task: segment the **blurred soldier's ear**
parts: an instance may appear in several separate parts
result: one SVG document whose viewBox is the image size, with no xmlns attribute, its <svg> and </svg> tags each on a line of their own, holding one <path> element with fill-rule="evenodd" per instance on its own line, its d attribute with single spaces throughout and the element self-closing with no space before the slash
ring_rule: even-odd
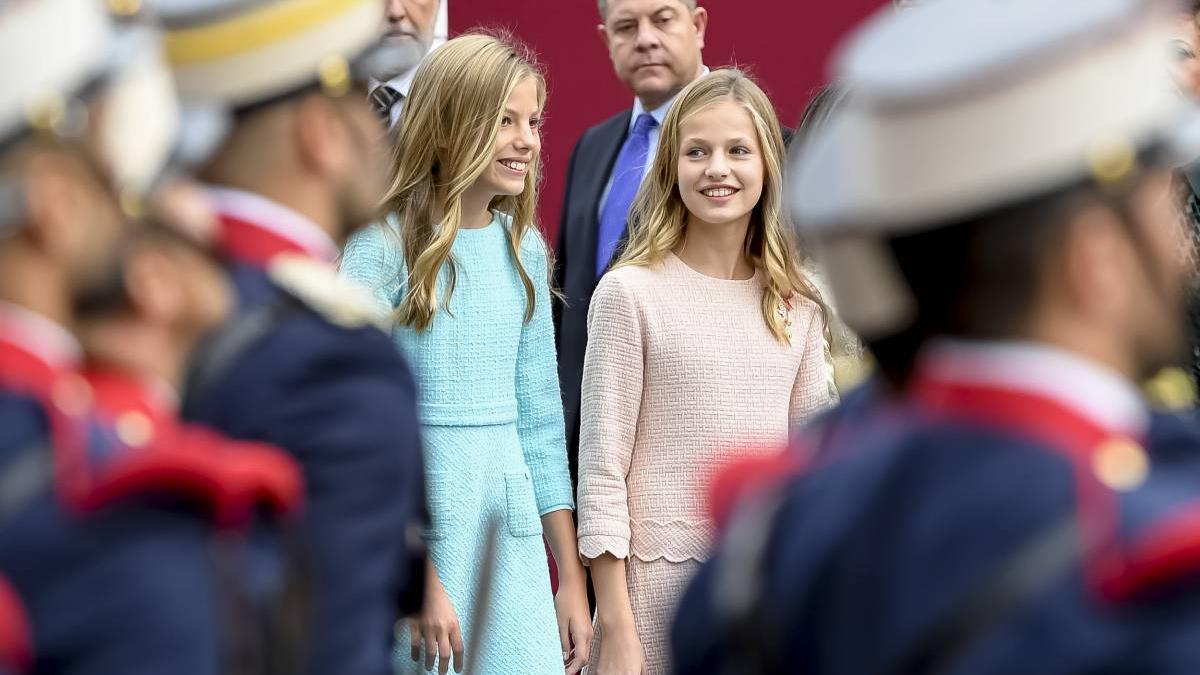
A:
<svg viewBox="0 0 1200 675">
<path fill-rule="evenodd" d="M 88 210 L 96 207 L 95 193 L 102 189 L 95 178 L 90 176 L 80 160 L 55 151 L 35 151 L 27 158 L 21 180 L 24 191 L 25 222 L 22 232 L 33 245 L 52 257 L 67 255 L 78 246 L 85 234 L 78 222 L 88 219 Z"/>
<path fill-rule="evenodd" d="M 345 173 L 348 164 L 354 161 L 352 150 L 355 146 L 349 136 L 350 131 L 340 111 L 335 108 L 336 102 L 323 95 L 315 94 L 304 97 L 294 108 L 294 131 L 300 159 L 307 171 L 322 176 L 335 176 Z"/>
<path fill-rule="evenodd" d="M 136 243 L 125 261 L 124 278 L 125 292 L 136 314 L 156 324 L 169 323 L 180 313 L 183 299 L 180 292 L 174 262 L 164 249 L 162 244 L 149 240 Z"/>
</svg>

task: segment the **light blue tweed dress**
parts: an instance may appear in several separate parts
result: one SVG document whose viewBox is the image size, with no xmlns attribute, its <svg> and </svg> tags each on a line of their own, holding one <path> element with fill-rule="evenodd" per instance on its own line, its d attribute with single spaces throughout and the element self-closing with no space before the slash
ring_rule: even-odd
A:
<svg viewBox="0 0 1200 675">
<path fill-rule="evenodd" d="M 529 324 L 524 323 L 526 294 L 507 247 L 509 217 L 498 213 L 486 228 L 459 231 L 452 250 L 458 276 L 448 311 L 440 309 L 427 331 L 396 327 L 393 334 L 416 374 L 426 454 L 426 479 L 433 526 L 427 535 L 433 562 L 455 607 L 467 642 L 477 607 L 476 591 L 488 516 L 500 516 L 501 536 L 492 607 L 479 657 L 480 673 L 491 675 L 538 675 L 564 672 L 539 516 L 573 506 L 552 324 L 545 243 L 531 231 L 521 245 L 521 259 L 536 289 L 535 313 Z M 346 276 L 370 288 L 390 312 L 398 306 L 406 290 L 407 272 L 394 222 L 372 226 L 352 238 L 343 255 L 342 270 Z M 410 661 L 407 631 L 396 645 L 397 673 L 422 672 L 423 666 Z M 449 274 L 444 268 L 438 283 L 443 291 Z"/>
</svg>

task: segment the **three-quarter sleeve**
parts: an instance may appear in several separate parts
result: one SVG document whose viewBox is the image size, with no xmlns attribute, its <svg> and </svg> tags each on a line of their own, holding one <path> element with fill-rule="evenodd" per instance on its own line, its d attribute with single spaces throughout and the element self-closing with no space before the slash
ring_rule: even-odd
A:
<svg viewBox="0 0 1200 675">
<path fill-rule="evenodd" d="M 588 321 L 589 340 L 585 358 L 582 389 L 579 484 L 579 552 L 585 559 L 594 559 L 607 552 L 619 558 L 628 558 L 631 534 L 627 485 L 642 397 L 644 366 L 644 341 L 639 311 L 629 291 L 611 274 L 601 280 L 591 302 Z"/>
<path fill-rule="evenodd" d="M 535 289 L 535 307 L 532 319 L 523 326 L 518 349 L 516 371 L 516 394 L 518 409 L 518 433 L 524 457 L 531 473 L 539 514 L 543 516 L 553 511 L 574 508 L 574 503 L 567 457 L 562 399 L 558 376 L 548 272 L 547 250 L 539 235 L 530 231 L 522 245 L 522 261 Z"/>
<path fill-rule="evenodd" d="M 391 221 L 373 224 L 352 235 L 345 247 L 340 263 L 340 274 L 371 291 L 381 311 L 389 315 L 397 308 L 402 298 L 402 291 L 406 283 L 406 267 L 396 226 Z"/>
<path fill-rule="evenodd" d="M 832 365 L 832 359 L 822 313 L 812 304 L 807 328 L 792 339 L 803 339 L 801 360 L 791 394 L 789 414 L 791 424 L 803 424 L 836 403 L 838 396 Z"/>
</svg>

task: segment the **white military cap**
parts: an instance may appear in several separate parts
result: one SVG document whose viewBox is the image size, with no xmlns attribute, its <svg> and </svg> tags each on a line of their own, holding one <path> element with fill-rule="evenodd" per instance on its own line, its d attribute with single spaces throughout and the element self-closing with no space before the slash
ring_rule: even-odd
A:
<svg viewBox="0 0 1200 675">
<path fill-rule="evenodd" d="M 834 296 L 847 324 L 866 339 L 885 337 L 911 324 L 917 306 L 884 238 L 944 226 L 1086 182 L 1119 183 L 1137 169 L 1141 151 L 1156 148 L 1174 149 L 1188 160 L 1200 154 L 1195 113 L 1175 92 L 1169 78 L 1163 3 L 1152 0 L 944 0 L 907 12 L 882 12 L 851 36 L 834 58 L 834 76 L 852 92 L 793 157 L 788 196 L 797 228 L 813 237 L 829 275 Z"/>
<path fill-rule="evenodd" d="M 252 107 L 317 85 L 332 93 L 345 93 L 356 80 L 366 81 L 370 60 L 377 52 L 383 29 L 382 12 L 378 0 L 155 0 L 154 7 L 167 26 L 166 49 L 184 103 L 217 101 L 237 109 Z"/>
<path fill-rule="evenodd" d="M 150 25 L 117 26 L 105 3 L 95 0 L 0 0 L 0 82 L 0 147 L 32 134 L 70 138 L 88 136 L 100 160 L 124 196 L 138 197 L 149 189 L 169 159 L 178 128 L 178 105 L 158 34 Z M 0 220 L 19 221 L 22 215 L 17 200 L 9 199 Z M 7 180 L 8 194 L 19 194 L 15 182 Z"/>
<path fill-rule="evenodd" d="M 881 12 L 853 35 L 835 57 L 835 78 L 850 84 L 854 92 L 798 155 L 790 175 L 790 199 L 797 224 L 805 232 L 860 231 L 887 233 L 919 230 L 1048 193 L 1094 176 L 1106 180 L 1132 168 L 1137 151 L 1163 142 L 1194 141 L 1194 114 L 1174 92 L 1169 79 L 1162 3 L 1145 0 L 957 0 L 931 3 L 915 12 Z"/>
</svg>

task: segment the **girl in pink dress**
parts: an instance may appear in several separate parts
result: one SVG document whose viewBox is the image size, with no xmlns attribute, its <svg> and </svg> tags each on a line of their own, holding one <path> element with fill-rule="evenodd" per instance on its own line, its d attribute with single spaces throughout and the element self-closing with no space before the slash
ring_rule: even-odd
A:
<svg viewBox="0 0 1200 675">
<path fill-rule="evenodd" d="M 591 671 L 606 675 L 655 675 L 669 671 L 667 638 L 674 607 L 691 575 L 708 555 L 713 530 L 704 503 L 708 479 L 717 466 L 749 452 L 775 451 L 785 443 L 789 429 L 834 401 L 822 304 L 798 266 L 791 230 L 783 214 L 781 175 L 783 141 L 773 107 L 759 87 L 737 70 L 721 70 L 705 76 L 684 90 L 665 119 L 655 160 L 632 209 L 630 242 L 614 267 L 599 283 L 589 310 L 589 341 L 583 377 L 578 513 L 580 554 L 591 564 L 598 604 Z"/>
</svg>

